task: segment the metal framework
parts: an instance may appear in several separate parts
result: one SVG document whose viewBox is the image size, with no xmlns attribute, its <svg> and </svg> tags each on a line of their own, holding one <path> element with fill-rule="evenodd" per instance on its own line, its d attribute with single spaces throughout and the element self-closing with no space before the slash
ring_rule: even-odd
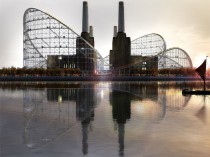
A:
<svg viewBox="0 0 210 157">
<path fill-rule="evenodd" d="M 159 60 L 158 63 L 158 67 L 159 69 L 166 68 L 181 68 L 179 67 L 191 68 L 193 67 L 192 62 L 190 57 L 183 49 L 177 48 L 170 48 L 163 52 L 160 52 L 158 55 Z"/>
<path fill-rule="evenodd" d="M 154 56 L 158 54 L 160 52 L 162 52 L 166 50 L 166 44 L 163 38 L 163 37 L 158 34 L 153 33 L 151 34 L 150 34 L 140 37 L 136 39 L 131 42 L 131 55 L 134 56 L 140 56 L 138 55 L 145 56 Z"/>
<path fill-rule="evenodd" d="M 136 39 L 132 41 L 131 46 L 131 55 L 134 56 L 147 56 L 152 58 L 153 57 L 158 57 L 158 69 L 165 68 L 178 68 L 182 67 L 191 68 L 193 67 L 191 59 L 187 52 L 182 49 L 177 47 L 168 49 L 166 49 L 166 43 L 164 39 L 161 35 L 153 33 L 151 34 L 149 34 Z M 142 63 L 142 62 L 143 61 L 139 62 Z"/>
<path fill-rule="evenodd" d="M 187 52 L 180 48 L 176 47 L 168 49 L 166 49 L 166 43 L 164 39 L 161 35 L 154 33 L 153 33 L 141 37 L 136 39 L 131 42 L 131 54 L 130 59 L 131 61 L 129 65 L 122 66 L 118 67 L 111 71 L 112 74 L 119 75 L 124 75 L 128 74 L 133 71 L 145 70 L 150 69 L 156 69 L 156 68 L 160 69 L 171 68 L 169 69 L 180 68 L 191 68 L 193 67 L 191 59 Z"/>
<path fill-rule="evenodd" d="M 25 11 L 23 20 L 24 32 L 23 59 L 23 63 L 24 67 L 29 68 L 48 68 L 52 64 L 57 64 L 56 68 L 80 68 L 81 63 L 84 67 L 88 67 L 84 70 L 90 70 L 93 65 L 94 69 L 97 73 L 107 73 L 109 70 L 109 65 L 108 56 L 103 58 L 93 46 L 70 28 L 60 21 L 59 20 L 44 12 L 35 8 L 30 8 Z M 158 62 L 158 68 L 168 68 L 193 67 L 192 62 L 188 54 L 183 50 L 179 48 L 174 48 L 166 49 L 166 43 L 164 39 L 161 35 L 154 33 L 140 37 L 136 39 L 131 42 L 131 57 L 142 58 L 139 61 L 116 69 L 114 70 L 121 70 L 135 67 L 139 67 L 148 62 L 152 65 L 157 64 L 151 62 Z M 95 55 L 91 55 L 92 52 Z"/>
<path fill-rule="evenodd" d="M 96 49 L 92 46 L 85 40 L 70 28 L 59 20 L 44 12 L 35 8 L 30 8 L 25 11 L 23 21 L 24 34 L 23 62 L 24 67 L 29 68 L 47 68 L 50 57 L 59 62 L 58 68 L 78 68 L 80 64 L 89 65 L 94 61 L 95 70 L 98 71 L 104 68 L 101 65 L 103 62 L 102 56 L 98 53 Z M 63 63 L 60 61 L 65 57 L 65 62 Z M 96 55 L 90 55 L 90 53 L 94 53 Z M 76 42 L 80 40 L 80 43 Z M 80 63 L 84 61 L 86 63 Z M 75 56 L 77 58 L 75 61 Z"/>
</svg>

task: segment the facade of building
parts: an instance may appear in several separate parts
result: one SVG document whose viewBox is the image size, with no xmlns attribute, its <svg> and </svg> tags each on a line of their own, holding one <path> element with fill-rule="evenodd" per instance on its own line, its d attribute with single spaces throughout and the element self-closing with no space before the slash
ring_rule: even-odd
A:
<svg viewBox="0 0 210 157">
<path fill-rule="evenodd" d="M 158 69 L 171 68 L 191 68 L 193 67 L 191 59 L 189 55 L 183 50 L 177 47 L 168 49 L 166 49 L 166 43 L 162 36 L 158 34 L 154 33 L 146 35 L 131 41 L 129 37 L 126 37 L 126 33 L 124 31 L 125 26 L 124 25 L 124 7 L 123 2 L 119 2 L 118 30 L 117 32 L 117 26 L 114 26 L 114 35 L 112 45 L 112 50 L 110 50 L 109 60 L 111 73 L 115 75 L 126 75 L 137 74 L 143 70 L 152 70 L 157 71 Z"/>
<path fill-rule="evenodd" d="M 154 69 L 158 70 L 158 61 L 157 57 L 153 57 L 140 55 L 131 56 L 131 42 L 130 37 L 127 37 L 124 28 L 125 30 L 124 21 L 124 6 L 123 2 L 119 2 L 118 24 L 118 33 L 117 31 L 116 33 L 117 28 L 115 25 L 114 28 L 114 35 L 112 45 L 112 50 L 110 50 L 110 65 L 112 73 L 113 74 L 118 74 L 122 73 L 119 71 L 122 71 L 124 75 L 129 75 L 135 71 L 139 69 L 140 70 Z"/>
<path fill-rule="evenodd" d="M 177 47 L 168 49 L 166 49 L 166 43 L 161 35 L 154 33 L 143 36 L 132 41 L 125 33 L 124 16 L 124 3 L 119 1 L 118 28 L 114 25 L 114 34 L 112 42 L 112 49 L 107 57 L 103 58 L 94 47 L 95 43 L 93 33 L 93 27 L 89 26 L 88 15 L 88 3 L 84 0 L 83 5 L 82 32 L 80 36 L 69 27 L 49 14 L 35 8 L 30 8 L 25 11 L 23 21 L 24 34 L 23 47 L 23 64 L 25 68 L 51 68 L 55 69 L 68 68 L 80 69 L 82 75 L 107 74 L 122 74 L 129 75 L 134 73 L 139 70 L 148 70 L 153 69 L 155 70 L 167 68 L 192 68 L 193 66 L 189 55 L 183 50 Z"/>
<path fill-rule="evenodd" d="M 123 2 L 119 2 L 119 6 L 118 21 L 118 32 L 116 32 L 116 25 L 114 28 L 114 35 L 112 45 L 112 49 L 110 52 L 110 61 L 111 69 L 113 69 L 113 70 L 118 67 L 122 66 L 129 65 L 130 61 L 129 56 L 130 58 L 131 51 L 130 53 L 131 48 L 130 46 L 131 44 L 130 37 L 127 37 L 124 29 L 125 28 L 124 23 L 124 6 Z"/>
<path fill-rule="evenodd" d="M 23 21 L 24 32 L 23 51 L 23 64 L 25 68 L 75 68 L 80 70 L 83 75 L 91 75 L 95 73 L 99 69 L 98 60 L 102 58 L 101 56 L 94 47 L 93 27 L 88 25 L 88 5 L 86 1 L 83 4 L 83 18 L 82 31 L 81 36 L 79 35 L 70 28 L 60 21 L 49 14 L 35 8 L 30 8 L 25 11 Z"/>
</svg>

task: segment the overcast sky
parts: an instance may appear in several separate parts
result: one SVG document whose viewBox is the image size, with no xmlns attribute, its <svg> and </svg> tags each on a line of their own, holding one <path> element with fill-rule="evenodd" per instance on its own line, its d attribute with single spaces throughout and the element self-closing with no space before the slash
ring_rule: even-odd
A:
<svg viewBox="0 0 210 157">
<path fill-rule="evenodd" d="M 210 59 L 210 0 L 124 0 L 125 18 L 125 31 L 128 37 L 129 37 L 133 40 L 141 36 L 152 33 L 157 33 L 163 36 L 166 42 L 168 48 L 175 47 L 179 47 L 183 49 L 191 56 L 194 66 L 198 66 L 208 54 L 209 58 L 208 63 L 209 67 Z M 13 66 L 18 67 L 23 67 L 23 15 L 25 10 L 31 7 L 36 8 L 48 13 L 54 17 L 55 17 L 67 25 L 79 34 L 81 34 L 82 24 L 82 4 L 83 0 L 0 0 L 0 68 Z M 103 57 L 107 56 L 112 46 L 113 26 L 118 24 L 118 6 L 119 0 L 87 0 L 89 9 L 89 24 L 93 26 L 94 30 L 95 43 L 95 47 Z"/>
</svg>

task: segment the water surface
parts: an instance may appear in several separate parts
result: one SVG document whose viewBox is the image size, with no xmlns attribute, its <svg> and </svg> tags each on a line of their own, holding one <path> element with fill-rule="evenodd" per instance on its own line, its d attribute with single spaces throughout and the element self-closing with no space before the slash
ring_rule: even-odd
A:
<svg viewBox="0 0 210 157">
<path fill-rule="evenodd" d="M 193 89 L 202 88 L 202 82 L 96 82 L 16 82 L 12 83 L 0 82 L 0 152 L 2 157 L 21 157 L 25 156 L 30 157 L 65 157 L 69 156 L 76 157 L 84 156 L 97 157 L 115 157 L 119 156 L 136 157 L 178 157 L 210 157 L 210 96 L 183 96 L 180 90 L 186 87 Z"/>
</svg>

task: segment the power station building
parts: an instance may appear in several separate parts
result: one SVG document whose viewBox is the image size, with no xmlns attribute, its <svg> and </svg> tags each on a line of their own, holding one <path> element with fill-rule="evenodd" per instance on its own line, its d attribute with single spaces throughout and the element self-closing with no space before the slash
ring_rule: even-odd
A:
<svg viewBox="0 0 210 157">
<path fill-rule="evenodd" d="M 23 31 L 24 35 L 23 44 L 23 66 L 26 68 L 42 68 L 59 69 L 68 68 L 79 69 L 83 75 L 104 74 L 111 73 L 117 75 L 128 75 L 137 73 L 142 70 L 154 69 L 155 70 L 163 68 L 176 68 L 187 67 L 192 68 L 192 62 L 189 55 L 183 50 L 177 47 L 168 49 L 166 47 L 166 43 L 161 35 L 154 33 L 146 35 L 131 41 L 130 37 L 127 37 L 125 31 L 124 8 L 124 4 L 121 0 L 119 3 L 118 26 L 114 26 L 114 34 L 112 42 L 112 49 L 107 57 L 103 58 L 94 47 L 95 44 L 93 32 L 93 27 L 89 26 L 88 11 L 88 4 L 85 0 L 83 3 L 82 28 L 81 36 L 78 34 L 69 27 L 51 15 L 35 8 L 30 8 L 25 11 L 23 19 Z"/>
<path fill-rule="evenodd" d="M 24 42 L 23 59 L 23 63 L 24 67 L 29 68 L 51 68 L 55 69 L 66 68 L 72 68 L 79 69 L 85 75 L 92 75 L 97 71 L 98 67 L 97 62 L 97 58 L 101 58 L 100 54 L 95 50 L 94 46 L 93 27 L 89 26 L 88 15 L 88 3 L 85 1 L 83 5 L 82 32 L 80 36 L 70 28 L 63 23 L 58 20 L 50 15 L 39 10 L 34 8 L 30 8 L 25 11 L 24 16 Z"/>
<path fill-rule="evenodd" d="M 110 52 L 110 63 L 113 68 L 121 66 L 129 65 L 130 61 L 131 49 L 131 44 L 130 37 L 127 37 L 125 32 L 124 31 L 124 6 L 123 2 L 119 2 L 119 7 L 118 24 L 118 31 L 116 34 L 116 25 L 114 28 L 114 34 L 112 46 L 112 50 Z"/>
<path fill-rule="evenodd" d="M 120 2 L 119 3 L 118 22 L 118 33 L 117 30 L 117 26 L 114 26 L 114 34 L 112 46 L 112 50 L 110 50 L 110 63 L 111 69 L 113 73 L 117 73 L 121 71 L 123 71 L 124 74 L 130 74 L 135 71 L 134 70 L 138 69 L 142 70 L 151 69 L 158 69 L 158 61 L 157 57 L 143 56 L 144 55 L 132 56 L 131 53 L 131 42 L 130 37 L 127 37 L 125 32 L 124 15 L 124 5 L 122 1 Z M 140 65 L 139 63 L 140 61 Z"/>
<path fill-rule="evenodd" d="M 139 71 L 146 70 L 157 70 L 163 68 L 176 68 L 187 67 L 192 68 L 192 62 L 188 54 L 183 50 L 179 48 L 174 48 L 166 49 L 166 45 L 165 41 L 161 35 L 153 33 L 144 36 L 131 41 L 129 36 L 128 38 L 125 33 L 124 14 L 124 7 L 123 2 L 119 2 L 118 23 L 118 32 L 117 30 L 117 26 L 114 26 L 114 35 L 112 45 L 112 50 L 110 50 L 109 59 L 111 73 L 117 75 L 127 75 L 139 73 Z"/>
</svg>

